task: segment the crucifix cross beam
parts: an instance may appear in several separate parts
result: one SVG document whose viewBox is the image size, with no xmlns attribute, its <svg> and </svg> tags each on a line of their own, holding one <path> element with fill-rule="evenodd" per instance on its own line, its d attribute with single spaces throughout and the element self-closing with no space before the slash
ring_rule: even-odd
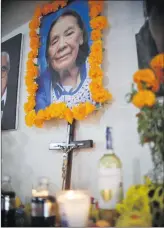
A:
<svg viewBox="0 0 164 228">
<path fill-rule="evenodd" d="M 70 189 L 71 177 L 72 166 L 73 154 L 73 150 L 77 149 L 86 148 L 92 148 L 93 146 L 93 140 L 88 140 L 76 141 L 75 142 L 74 137 L 75 121 L 71 124 L 68 123 L 67 130 L 67 138 L 66 142 L 52 143 L 49 145 L 49 149 L 52 150 L 59 150 L 63 153 L 63 157 L 62 174 L 62 189 Z"/>
</svg>

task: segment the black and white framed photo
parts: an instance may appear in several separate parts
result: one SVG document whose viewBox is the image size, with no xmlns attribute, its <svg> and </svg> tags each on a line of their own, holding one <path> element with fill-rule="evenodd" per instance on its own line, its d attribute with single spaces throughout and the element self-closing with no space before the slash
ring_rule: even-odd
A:
<svg viewBox="0 0 164 228">
<path fill-rule="evenodd" d="M 18 107 L 18 101 L 20 74 L 20 64 L 21 56 L 22 38 L 22 34 L 19 34 L 9 39 L 1 44 L 1 130 L 13 130 L 17 129 L 18 111 L 17 113 Z"/>
</svg>

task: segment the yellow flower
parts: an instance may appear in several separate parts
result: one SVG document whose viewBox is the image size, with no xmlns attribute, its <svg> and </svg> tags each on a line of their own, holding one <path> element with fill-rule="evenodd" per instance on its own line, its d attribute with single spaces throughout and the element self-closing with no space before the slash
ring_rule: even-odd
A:
<svg viewBox="0 0 164 228">
<path fill-rule="evenodd" d="M 44 111 L 45 115 L 45 120 L 49 120 L 53 117 L 51 113 L 51 107 L 49 106 L 50 107 L 46 107 Z"/>
<path fill-rule="evenodd" d="M 94 42 L 93 43 L 91 47 L 91 51 L 88 58 L 88 62 L 89 62 L 91 66 L 100 65 L 102 62 L 103 56 L 102 45 L 102 41 L 100 40 L 98 40 Z"/>
<path fill-rule="evenodd" d="M 69 122 L 71 125 L 73 121 L 73 115 L 72 111 L 68 108 L 66 108 L 64 113 L 64 117 L 68 123 Z"/>
<path fill-rule="evenodd" d="M 100 66 L 96 65 L 97 66 L 90 67 L 89 72 L 89 77 L 92 79 L 96 79 L 101 78 L 101 80 L 103 76 L 103 72 Z"/>
<path fill-rule="evenodd" d="M 36 104 L 35 99 L 35 97 L 34 96 L 30 96 L 29 95 L 28 100 L 24 105 L 24 109 L 25 113 L 27 113 L 31 111 L 32 111 Z"/>
<path fill-rule="evenodd" d="M 33 78 L 28 76 L 27 74 L 25 77 L 25 83 L 27 87 L 34 83 L 34 79 Z"/>
<path fill-rule="evenodd" d="M 91 46 L 91 53 L 94 52 L 97 54 L 97 53 L 102 52 L 102 41 L 100 40 L 98 40 L 94 42 L 93 43 Z"/>
<path fill-rule="evenodd" d="M 145 91 L 145 105 L 149 106 L 147 107 L 151 107 L 155 104 L 156 100 L 156 97 L 154 93 L 150 91 Z"/>
<path fill-rule="evenodd" d="M 100 90 L 101 90 L 102 86 L 102 80 L 96 79 L 94 80 L 92 80 L 89 86 L 91 93 L 95 93 Z"/>
<path fill-rule="evenodd" d="M 93 92 L 92 95 L 93 100 L 99 103 L 103 103 L 107 101 L 112 100 L 112 94 L 110 93 L 102 87 L 103 88 L 101 88 L 98 90 Z"/>
<path fill-rule="evenodd" d="M 35 94 L 38 88 L 38 85 L 35 83 L 28 85 L 27 90 L 29 94 Z"/>
<path fill-rule="evenodd" d="M 79 120 L 83 120 L 86 116 L 86 108 L 84 104 L 80 104 L 78 105 L 73 107 L 72 110 L 73 115 L 74 119 Z"/>
<path fill-rule="evenodd" d="M 141 69 L 143 70 L 139 70 L 134 74 L 133 79 L 136 84 L 137 82 L 137 86 L 139 90 L 143 90 L 144 89 L 143 87 L 143 83 L 145 83 L 146 87 L 147 88 L 151 88 L 154 92 L 158 90 L 159 88 L 159 84 L 154 73 L 151 69 Z"/>
<path fill-rule="evenodd" d="M 155 104 L 156 100 L 155 94 L 151 91 L 147 90 L 141 90 L 133 96 L 132 101 L 132 102 L 136 107 L 141 108 L 145 106 L 151 107 Z"/>
<path fill-rule="evenodd" d="M 45 118 L 45 115 L 44 110 L 39 110 L 36 115 L 36 117 L 34 123 L 36 127 L 41 128 L 42 128 Z"/>
<path fill-rule="evenodd" d="M 97 53 L 97 56 L 96 53 L 91 53 L 88 58 L 88 60 L 89 64 L 93 66 L 94 64 L 95 66 L 98 65 L 102 64 L 103 57 L 102 53 Z"/>
<path fill-rule="evenodd" d="M 51 111 L 50 110 L 51 114 L 51 117 L 54 118 L 62 118 L 60 119 L 64 118 L 64 113 L 67 107 L 66 108 L 66 104 L 61 102 L 62 103 L 54 103 L 49 106 L 49 107 Z"/>
<path fill-rule="evenodd" d="M 25 121 L 27 126 L 32 127 L 34 123 L 36 116 L 35 110 L 30 111 L 32 112 L 27 113 L 27 115 L 25 117 Z"/>
<path fill-rule="evenodd" d="M 101 30 L 107 28 L 108 26 L 108 21 L 106 17 L 104 16 L 99 16 L 95 18 L 94 18 L 90 21 L 90 25 L 92 29 L 97 29 Z"/>
<path fill-rule="evenodd" d="M 91 35 L 91 40 L 96 41 L 96 40 L 100 40 L 102 37 L 102 35 L 101 30 L 95 29 L 96 30 L 92 30 Z"/>
<path fill-rule="evenodd" d="M 89 102 L 86 102 L 85 105 L 86 111 L 86 115 L 88 115 L 92 113 L 95 109 L 95 106 Z"/>
</svg>

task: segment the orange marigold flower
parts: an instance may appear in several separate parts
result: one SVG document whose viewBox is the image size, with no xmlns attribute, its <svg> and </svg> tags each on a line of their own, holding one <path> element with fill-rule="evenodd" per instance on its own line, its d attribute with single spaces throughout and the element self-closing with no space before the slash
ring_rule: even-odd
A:
<svg viewBox="0 0 164 228">
<path fill-rule="evenodd" d="M 34 65 L 30 67 L 27 67 L 27 70 L 26 75 L 29 75 L 27 76 L 33 78 L 37 77 L 38 73 L 38 67 Z"/>
<path fill-rule="evenodd" d="M 27 126 L 32 127 L 34 123 L 36 116 L 35 110 L 30 111 L 32 112 L 27 113 L 27 115 L 25 117 L 25 121 Z"/>
<path fill-rule="evenodd" d="M 34 78 L 33 77 L 29 77 L 27 74 L 25 77 L 25 83 L 27 87 L 32 84 L 34 83 Z"/>
<path fill-rule="evenodd" d="M 160 53 L 162 54 L 159 54 L 152 59 L 150 63 L 150 65 L 153 69 L 156 68 L 164 68 L 164 53 Z"/>
<path fill-rule="evenodd" d="M 95 109 L 95 106 L 89 102 L 87 102 L 85 103 L 86 111 L 86 115 L 87 115 L 91 114 Z"/>
<path fill-rule="evenodd" d="M 145 106 L 151 107 L 155 104 L 156 100 L 155 94 L 152 91 L 148 90 L 142 90 L 140 91 L 133 96 L 132 101 L 132 102 L 136 107 L 141 108 Z"/>
<path fill-rule="evenodd" d="M 90 67 L 89 72 L 89 77 L 92 79 L 96 79 L 104 77 L 103 76 L 103 72 L 100 66 L 96 65 L 95 67 L 93 64 L 93 67 Z"/>
<path fill-rule="evenodd" d="M 45 114 L 44 110 L 39 110 L 36 115 L 36 117 L 34 123 L 36 127 L 41 128 L 43 125 L 45 118 Z"/>
<path fill-rule="evenodd" d="M 93 43 L 91 47 L 91 51 L 88 58 L 88 63 L 89 61 L 90 65 L 100 65 L 102 62 L 103 58 L 102 45 L 102 41 L 100 40 L 98 40 L 94 42 Z"/>
<path fill-rule="evenodd" d="M 43 127 L 44 121 L 44 120 L 39 119 L 35 119 L 34 124 L 36 127 L 41 128 Z"/>
<path fill-rule="evenodd" d="M 34 16 L 37 17 L 41 17 L 42 16 L 42 12 L 40 7 L 37 6 L 34 12 Z"/>
<path fill-rule="evenodd" d="M 37 29 L 40 25 L 40 21 L 37 17 L 33 17 L 29 24 L 29 28 L 32 30 Z"/>
<path fill-rule="evenodd" d="M 27 113 L 33 110 L 36 104 L 34 97 L 30 96 L 30 97 L 26 103 L 24 105 L 24 109 L 25 113 Z"/>
<path fill-rule="evenodd" d="M 142 82 L 138 82 L 137 85 L 138 90 L 143 90 L 143 87 Z"/>
<path fill-rule="evenodd" d="M 64 117 L 68 123 L 72 124 L 73 120 L 73 115 L 72 111 L 68 108 L 66 108 L 64 113 Z"/>
<path fill-rule="evenodd" d="M 103 46 L 102 45 L 102 41 L 100 40 L 98 40 L 94 42 L 93 43 L 91 46 L 91 53 L 95 53 L 96 54 L 100 52 L 101 54 Z"/>
<path fill-rule="evenodd" d="M 46 3 L 48 4 L 43 5 L 42 10 L 42 14 L 45 15 L 46 15 L 52 12 L 53 11 L 53 7 L 51 3 Z"/>
<path fill-rule="evenodd" d="M 159 81 L 159 83 L 164 83 L 164 53 L 162 53 L 154 57 L 150 63 L 151 68 L 153 69 Z"/>
<path fill-rule="evenodd" d="M 54 118 L 62 118 L 60 119 L 64 118 L 64 113 L 67 107 L 66 108 L 66 104 L 61 102 L 62 103 L 54 103 L 49 106 L 49 107 L 51 111 L 51 117 Z"/>
<path fill-rule="evenodd" d="M 34 47 L 34 49 L 39 48 L 39 43 L 40 43 L 39 41 L 39 37 L 32 37 L 30 41 L 30 46 L 33 50 Z"/>
<path fill-rule="evenodd" d="M 57 11 L 60 5 L 60 2 L 58 1 L 54 1 L 52 4 L 52 6 L 53 12 Z"/>
<path fill-rule="evenodd" d="M 149 88 L 156 88 L 157 86 L 157 80 L 154 73 L 151 69 L 141 69 L 143 70 L 139 70 L 134 74 L 133 79 L 136 84 L 137 82 L 138 88 L 138 89 L 142 89 L 143 88 L 142 83 L 145 83 L 146 87 Z"/>
<path fill-rule="evenodd" d="M 155 103 L 156 102 L 156 98 L 155 94 L 151 91 L 148 90 L 144 92 L 146 93 L 144 94 L 145 98 L 145 105 L 149 106 L 147 107 L 152 107 Z"/>
<path fill-rule="evenodd" d="M 88 60 L 88 61 L 90 65 L 94 65 L 94 66 L 102 64 L 103 57 L 102 53 L 99 53 L 95 54 L 97 53 L 93 53 L 89 55 Z"/>
<path fill-rule="evenodd" d="M 37 57 L 38 55 L 38 49 L 37 48 L 33 49 L 31 49 L 33 50 L 28 53 L 28 57 L 29 59 L 33 59 Z"/>
<path fill-rule="evenodd" d="M 155 92 L 159 91 L 160 85 L 159 81 L 157 80 L 155 80 L 155 81 L 152 87 L 151 87 L 153 92 Z"/>
<path fill-rule="evenodd" d="M 97 17 L 103 10 L 104 2 L 102 1 L 91 1 L 89 3 L 90 7 L 90 11 L 89 14 L 91 18 Z"/>
<path fill-rule="evenodd" d="M 29 34 L 30 38 L 33 37 L 38 37 L 38 35 L 36 31 L 34 30 L 30 30 Z"/>
<path fill-rule="evenodd" d="M 34 64 L 33 60 L 32 59 L 28 59 L 26 63 L 27 68 L 29 69 L 33 68 Z"/>
<path fill-rule="evenodd" d="M 36 83 L 32 83 L 34 84 L 28 85 L 27 90 L 29 94 L 35 94 L 38 88 L 38 85 Z"/>
<path fill-rule="evenodd" d="M 97 30 L 92 30 L 91 35 L 91 39 L 94 41 L 98 40 L 102 38 L 102 35 L 101 30 L 95 29 Z"/>
<path fill-rule="evenodd" d="M 60 7 L 63 8 L 66 6 L 68 1 L 66 0 L 61 0 L 60 3 Z"/>
<path fill-rule="evenodd" d="M 52 115 L 51 112 L 51 108 L 50 107 L 46 107 L 44 111 L 45 113 L 45 120 L 49 120 L 54 117 Z"/>
<path fill-rule="evenodd" d="M 99 103 L 103 103 L 107 101 L 112 100 L 112 94 L 107 91 L 107 90 L 102 87 L 101 89 L 100 87 L 100 89 L 96 91 L 97 90 L 93 91 L 92 96 L 93 100 Z"/>
<path fill-rule="evenodd" d="M 73 115 L 74 119 L 79 120 L 83 120 L 86 116 L 86 108 L 84 104 L 80 104 L 78 105 L 73 107 L 72 110 Z"/>
<path fill-rule="evenodd" d="M 132 102 L 136 107 L 141 108 L 144 106 L 144 102 L 143 97 L 141 93 L 143 91 L 140 91 L 134 95 L 132 99 Z"/>
<path fill-rule="evenodd" d="M 92 81 L 89 86 L 91 93 L 93 93 L 99 91 L 102 87 L 102 80 L 92 80 Z"/>
<path fill-rule="evenodd" d="M 108 26 L 108 21 L 106 17 L 104 16 L 99 16 L 95 18 L 94 18 L 90 21 L 90 25 L 92 29 L 97 29 L 101 30 L 107 28 Z"/>
</svg>

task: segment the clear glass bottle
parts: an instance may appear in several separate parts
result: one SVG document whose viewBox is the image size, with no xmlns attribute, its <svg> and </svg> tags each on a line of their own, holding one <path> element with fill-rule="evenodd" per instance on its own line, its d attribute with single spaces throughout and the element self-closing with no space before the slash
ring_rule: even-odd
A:
<svg viewBox="0 0 164 228">
<path fill-rule="evenodd" d="M 42 177 L 39 182 L 39 184 L 36 189 L 32 189 L 31 211 L 31 223 L 32 227 L 53 227 L 55 226 L 56 214 L 56 202 L 54 194 L 52 191 L 51 187 L 50 189 L 50 184 L 48 179 L 44 177 Z"/>
<path fill-rule="evenodd" d="M 15 203 L 15 193 L 12 187 L 11 182 L 11 178 L 9 176 L 5 176 L 2 178 L 1 195 L 1 226 L 4 227 L 12 227 L 16 226 L 15 219 L 15 210 L 16 212 Z"/>
<path fill-rule="evenodd" d="M 116 154 L 114 152 L 113 147 L 112 132 L 112 128 L 107 126 L 106 131 L 106 153 L 100 158 L 98 166 L 98 180 L 99 198 L 100 218 L 106 220 L 111 224 L 109 225 L 114 225 L 114 219 L 116 215 L 115 208 L 116 204 L 122 200 L 123 196 L 122 175 L 122 165 L 120 160 Z"/>
</svg>

